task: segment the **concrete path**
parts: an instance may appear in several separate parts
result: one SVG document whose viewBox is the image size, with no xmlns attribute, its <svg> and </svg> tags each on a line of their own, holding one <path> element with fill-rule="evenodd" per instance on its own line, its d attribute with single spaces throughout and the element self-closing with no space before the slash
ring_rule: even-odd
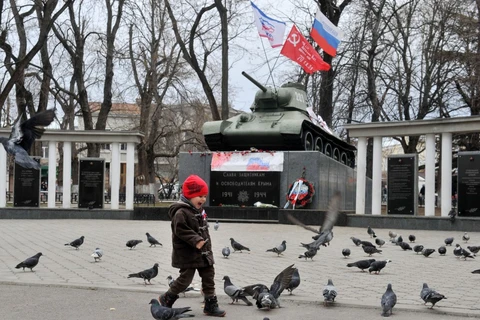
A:
<svg viewBox="0 0 480 320">
<path fill-rule="evenodd" d="M 475 259 L 464 261 L 453 256 L 453 247 L 447 247 L 447 256 L 441 256 L 436 252 L 428 258 L 400 248 L 388 242 L 388 229 L 376 229 L 377 236 L 387 241 L 382 254 L 372 257 L 378 259 L 392 259 L 391 263 L 378 276 L 347 267 L 347 263 L 368 258 L 361 248 L 354 245 L 350 239 L 351 235 L 371 242 L 365 228 L 334 227 L 335 236 L 329 247 L 321 249 L 312 261 L 298 258 L 305 250 L 299 246 L 299 242 L 309 242 L 313 233 L 291 225 L 222 223 L 218 231 L 211 230 L 216 266 L 217 294 L 226 310 L 241 307 L 227 305 L 228 300 L 223 291 L 223 275 L 229 275 L 233 283 L 240 286 L 261 282 L 270 285 L 277 274 L 293 262 L 299 270 L 302 282 L 291 296 L 285 291 L 280 298 L 286 304 L 307 304 L 322 308 L 322 290 L 328 279 L 332 279 L 338 291 L 337 307 L 358 306 L 376 309 L 375 314 L 380 313 L 380 299 L 388 283 L 392 284 L 398 298 L 397 309 L 463 316 L 480 317 L 480 291 L 478 287 L 480 275 L 470 272 L 480 268 L 480 262 Z M 156 297 L 167 289 L 166 277 L 171 274 L 176 278 L 178 271 L 170 266 L 171 234 L 169 222 L 152 221 L 98 220 L 0 220 L 0 298 L 11 285 L 20 284 L 74 288 L 98 288 L 137 292 L 147 292 L 149 297 Z M 462 233 L 455 232 L 412 230 L 392 230 L 403 235 L 407 242 L 409 233 L 417 237 L 416 243 L 436 249 L 443 244 L 446 237 L 455 237 L 454 243 L 460 243 L 464 248 L 468 245 L 480 245 L 480 233 L 469 233 L 471 238 L 467 244 L 461 241 Z M 427 310 L 419 296 L 421 288 L 424 282 L 446 296 L 433 310 Z M 127 279 L 127 274 L 150 268 L 157 261 L 160 265 L 158 277 L 152 280 L 152 286 L 145 286 L 141 279 Z M 33 273 L 13 268 L 20 262 L 38 252 L 44 253 Z M 230 245 L 230 237 L 250 248 L 250 252 L 232 253 L 228 259 L 222 258 L 221 249 Z M 265 251 L 279 244 L 283 240 L 287 240 L 287 251 L 281 256 Z M 104 250 L 104 259 L 96 264 L 90 255 L 97 246 Z M 163 247 L 150 247 L 146 241 L 146 231 L 163 243 Z M 85 235 L 85 243 L 77 250 L 64 244 Z M 145 241 L 132 250 L 128 249 L 124 244 L 131 239 L 140 239 Z M 342 248 L 349 248 L 353 254 L 347 259 L 341 255 Z M 199 293 L 194 292 L 179 300 L 195 298 L 196 303 L 200 298 Z M 196 275 L 193 285 L 199 288 L 200 278 Z"/>
</svg>

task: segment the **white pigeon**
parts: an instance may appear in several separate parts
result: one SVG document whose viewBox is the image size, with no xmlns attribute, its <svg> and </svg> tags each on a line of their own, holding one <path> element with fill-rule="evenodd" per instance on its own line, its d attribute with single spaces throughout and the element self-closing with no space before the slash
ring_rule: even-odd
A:
<svg viewBox="0 0 480 320">
<path fill-rule="evenodd" d="M 462 240 L 466 242 L 468 242 L 470 238 L 470 237 L 467 232 L 464 232 L 464 235 L 462 236 Z"/>
<path fill-rule="evenodd" d="M 218 219 L 214 225 L 214 230 L 217 231 L 219 227 L 219 224 Z"/>
<path fill-rule="evenodd" d="M 92 254 L 90 255 L 93 257 L 94 257 L 95 262 L 99 261 L 102 257 L 103 256 L 103 252 L 100 248 L 96 248 Z"/>
</svg>

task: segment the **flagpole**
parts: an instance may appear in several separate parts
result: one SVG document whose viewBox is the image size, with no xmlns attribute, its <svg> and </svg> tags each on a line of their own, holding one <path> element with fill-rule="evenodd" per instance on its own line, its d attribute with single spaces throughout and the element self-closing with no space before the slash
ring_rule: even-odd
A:
<svg viewBox="0 0 480 320">
<path fill-rule="evenodd" d="M 273 66 L 274 69 L 276 65 L 280 56 L 280 52 L 277 56 L 277 57 Z M 267 84 L 269 79 L 270 79 L 270 76 L 272 76 L 272 82 L 274 82 L 273 79 L 273 77 L 271 73 L 270 73 L 269 77 L 267 79 Z M 275 88 L 275 83 L 274 86 Z"/>
<path fill-rule="evenodd" d="M 272 75 L 272 69 L 270 67 L 268 56 L 267 56 L 265 47 L 262 39 L 260 38 L 262 45 L 262 46 L 265 56 L 267 63 L 267 64 L 269 71 L 269 77 L 267 79 L 267 84 L 268 82 L 268 81 Z M 274 89 L 276 90 L 275 82 L 272 76 L 272 81 Z M 277 58 L 278 60 L 278 57 Z"/>
</svg>

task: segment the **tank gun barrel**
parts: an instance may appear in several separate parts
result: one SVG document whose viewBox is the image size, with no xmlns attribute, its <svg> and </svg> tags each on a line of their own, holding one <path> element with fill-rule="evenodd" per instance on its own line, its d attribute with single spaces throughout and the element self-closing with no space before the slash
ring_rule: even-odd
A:
<svg viewBox="0 0 480 320">
<path fill-rule="evenodd" d="M 261 84 L 256 80 L 250 76 L 250 75 L 243 71 L 242 70 L 242 75 L 252 82 L 254 84 L 261 90 L 264 92 L 268 91 L 267 90 L 267 88 Z"/>
</svg>

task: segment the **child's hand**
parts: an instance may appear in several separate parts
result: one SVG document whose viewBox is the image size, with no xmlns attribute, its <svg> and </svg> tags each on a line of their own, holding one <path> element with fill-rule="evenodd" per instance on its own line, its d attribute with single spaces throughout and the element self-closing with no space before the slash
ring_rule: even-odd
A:
<svg viewBox="0 0 480 320">
<path fill-rule="evenodd" d="M 201 249 L 203 247 L 206 242 L 207 241 L 202 240 L 198 242 L 197 241 L 196 247 L 197 249 Z"/>
</svg>

